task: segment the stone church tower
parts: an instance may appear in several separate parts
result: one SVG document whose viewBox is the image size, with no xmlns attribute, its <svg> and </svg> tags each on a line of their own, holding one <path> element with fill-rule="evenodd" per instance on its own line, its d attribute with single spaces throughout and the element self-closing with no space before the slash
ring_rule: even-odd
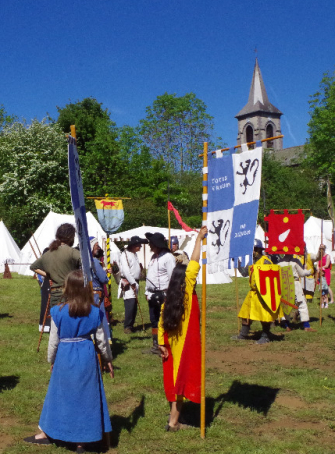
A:
<svg viewBox="0 0 335 454">
<path fill-rule="evenodd" d="M 248 102 L 245 106 L 235 117 L 238 121 L 238 129 L 237 144 L 256 141 L 280 135 L 281 133 L 281 123 L 280 119 L 282 112 L 270 103 L 266 91 L 259 66 L 256 58 Z M 274 150 L 280 150 L 284 147 L 282 139 L 277 139 L 273 141 L 263 143 L 263 148 L 270 148 Z"/>
</svg>

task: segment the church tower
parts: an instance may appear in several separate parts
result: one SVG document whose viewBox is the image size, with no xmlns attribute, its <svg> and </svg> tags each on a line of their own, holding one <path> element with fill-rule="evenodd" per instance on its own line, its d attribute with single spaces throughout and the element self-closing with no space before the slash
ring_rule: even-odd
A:
<svg viewBox="0 0 335 454">
<path fill-rule="evenodd" d="M 266 91 L 258 63 L 257 56 L 256 58 L 248 102 L 245 106 L 235 117 L 238 121 L 238 129 L 237 144 L 256 141 L 280 135 L 281 133 L 281 123 L 280 119 L 282 112 L 270 103 Z M 274 150 L 278 150 L 282 149 L 283 145 L 282 139 L 277 139 L 273 141 L 263 143 L 263 148 L 270 148 Z"/>
</svg>

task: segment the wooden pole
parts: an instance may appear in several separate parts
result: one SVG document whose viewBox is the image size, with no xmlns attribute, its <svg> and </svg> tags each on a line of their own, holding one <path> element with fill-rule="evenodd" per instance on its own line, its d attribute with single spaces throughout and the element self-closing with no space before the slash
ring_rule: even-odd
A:
<svg viewBox="0 0 335 454">
<path fill-rule="evenodd" d="M 283 135 L 273 137 L 264 139 L 261 140 L 262 144 L 264 142 L 271 141 L 277 139 L 282 138 L 285 136 Z M 248 142 L 247 145 L 252 145 L 258 143 L 255 141 L 251 142 Z M 222 152 L 230 150 L 230 148 L 225 148 L 220 150 Z M 233 147 L 235 148 L 233 149 L 241 148 L 242 145 L 237 145 Z M 217 150 L 211 152 L 212 154 L 217 153 L 215 152 L 219 150 Z M 203 154 L 202 154 L 198 157 L 203 156 Z"/>
<path fill-rule="evenodd" d="M 203 240 L 202 257 L 202 297 L 201 320 L 201 415 L 200 422 L 201 438 L 205 439 L 205 413 L 206 415 L 205 397 L 206 363 L 205 365 L 206 353 L 206 264 L 207 254 L 206 250 L 207 244 L 207 240 L 206 236 Z M 207 208 L 208 180 L 208 172 L 203 173 L 203 196 L 206 195 L 203 199 L 203 208 Z M 208 165 L 208 143 L 204 142 L 203 164 L 203 168 L 206 169 Z M 203 209 L 203 225 L 207 225 L 207 212 Z"/>
<path fill-rule="evenodd" d="M 320 301 L 320 328 L 322 325 L 322 277 L 323 259 L 323 251 L 321 248 L 321 257 L 320 262 L 321 266 L 319 268 L 319 283 Z M 323 244 L 323 218 L 321 221 L 321 244 Z"/>
<path fill-rule="evenodd" d="M 240 331 L 240 320 L 238 316 L 239 312 L 239 297 L 238 290 L 237 273 L 237 268 L 234 269 L 235 273 L 235 288 L 236 300 L 237 318 L 237 322 L 238 334 Z"/>
<path fill-rule="evenodd" d="M 110 257 L 110 240 L 108 232 L 106 247 L 107 269 L 109 269 L 111 268 Z M 108 283 L 107 285 L 109 297 L 109 298 L 111 302 L 111 280 L 112 274 L 108 272 L 107 275 L 108 279 Z"/>
<path fill-rule="evenodd" d="M 41 257 L 42 255 L 42 253 L 35 238 L 33 232 L 32 234 L 32 238 L 33 238 L 36 245 L 39 253 Z"/>
</svg>

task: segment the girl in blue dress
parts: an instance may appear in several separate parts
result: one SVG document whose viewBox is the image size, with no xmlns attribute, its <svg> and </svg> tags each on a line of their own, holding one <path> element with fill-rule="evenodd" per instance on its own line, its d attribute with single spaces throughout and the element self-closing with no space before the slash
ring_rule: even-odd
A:
<svg viewBox="0 0 335 454">
<path fill-rule="evenodd" d="M 102 439 L 104 433 L 112 431 L 96 348 L 98 349 L 103 360 L 107 365 L 111 378 L 114 377 L 112 362 L 112 356 L 109 344 L 106 340 L 102 326 L 103 314 L 94 304 L 93 293 L 84 284 L 83 276 L 81 271 L 77 270 L 72 272 L 67 276 L 63 295 L 67 302 L 56 306 L 51 309 L 52 320 L 48 350 L 48 360 L 51 364 L 51 377 L 39 423 L 40 433 L 34 436 L 26 438 L 25 441 L 37 444 L 51 444 L 53 439 L 77 444 L 77 452 L 85 452 L 83 445 L 89 442 L 95 442 Z M 95 346 L 92 341 L 91 334 L 95 339 Z"/>
</svg>

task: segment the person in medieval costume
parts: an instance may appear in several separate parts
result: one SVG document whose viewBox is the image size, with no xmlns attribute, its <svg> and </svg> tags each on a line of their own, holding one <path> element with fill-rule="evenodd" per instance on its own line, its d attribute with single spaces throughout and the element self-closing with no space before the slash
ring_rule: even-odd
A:
<svg viewBox="0 0 335 454">
<path fill-rule="evenodd" d="M 262 333 L 260 339 L 255 343 L 260 344 L 264 344 L 270 342 L 270 331 L 271 323 L 279 317 L 283 317 L 283 313 L 280 303 L 276 312 L 271 311 L 261 296 L 257 289 L 254 270 L 254 265 L 269 265 L 273 264 L 271 260 L 267 255 L 263 255 L 264 248 L 262 243 L 259 239 L 255 239 L 253 253 L 253 265 L 248 267 L 248 269 L 239 267 L 239 270 L 242 276 L 246 277 L 248 271 L 250 289 L 241 307 L 238 317 L 242 319 L 242 325 L 239 335 L 231 337 L 234 339 L 247 339 L 252 321 L 257 320 L 261 322 L 262 326 Z"/>
<path fill-rule="evenodd" d="M 282 267 L 287 266 L 291 266 L 292 268 L 295 286 L 295 303 L 298 307 L 299 314 L 301 323 L 302 323 L 304 331 L 311 332 L 317 331 L 310 327 L 309 318 L 309 313 L 306 299 L 303 292 L 301 283 L 300 279 L 312 274 L 311 269 L 307 270 L 303 268 L 299 260 L 288 254 L 283 256 L 282 260 L 279 260 L 278 265 Z"/>
<path fill-rule="evenodd" d="M 102 322 L 105 335 L 106 339 L 111 343 L 111 337 L 109 325 L 107 319 L 104 303 L 104 285 L 108 283 L 108 277 L 105 270 L 103 268 L 100 260 L 103 255 L 103 251 L 100 247 L 98 243 L 98 239 L 93 236 L 89 237 L 95 270 L 92 276 L 92 281 L 94 296 L 94 301 L 97 307 L 99 307 L 104 315 Z M 106 271 L 111 272 L 111 269 Z"/>
<path fill-rule="evenodd" d="M 158 325 L 161 309 L 161 305 L 165 302 L 166 293 L 171 277 L 174 268 L 176 264 L 175 258 L 168 247 L 163 234 L 158 232 L 154 233 L 146 233 L 145 235 L 149 242 L 149 245 L 153 254 L 148 265 L 145 294 L 149 305 L 149 310 L 150 320 L 152 328 L 153 346 L 149 352 L 153 354 L 161 355 L 158 346 L 158 342 L 157 338 L 158 334 Z"/>
<path fill-rule="evenodd" d="M 121 255 L 120 262 L 121 279 L 119 283 L 119 297 L 123 296 L 125 309 L 124 330 L 124 334 L 131 334 L 134 330 L 134 324 L 137 313 L 137 297 L 139 289 L 139 281 L 142 269 L 136 253 L 140 251 L 142 244 L 147 244 L 148 240 L 139 238 L 138 236 L 133 236 L 128 244 L 127 248 L 124 249 Z"/>
<path fill-rule="evenodd" d="M 163 305 L 159 325 L 158 335 L 159 347 L 163 361 L 164 386 L 166 397 L 170 404 L 171 410 L 169 422 L 164 429 L 174 432 L 182 428 L 179 418 L 184 397 L 195 403 L 200 403 L 201 385 L 201 356 L 200 333 L 200 311 L 197 296 L 194 289 L 200 268 L 199 264 L 201 243 L 207 233 L 207 226 L 200 229 L 190 261 L 182 254 L 177 257 L 177 263 L 172 275 L 167 291 L 166 301 Z"/>
<path fill-rule="evenodd" d="M 66 276 L 72 271 L 80 268 L 81 262 L 80 252 L 76 249 L 72 247 L 74 243 L 75 234 L 75 230 L 74 226 L 68 223 L 66 223 L 59 226 L 56 232 L 56 239 L 49 245 L 49 250 L 34 262 L 30 267 L 31 270 L 52 281 L 50 292 L 50 308 L 56 305 L 61 301 L 63 286 Z"/>
<path fill-rule="evenodd" d="M 329 305 L 334 303 L 333 293 L 330 286 L 331 280 L 331 269 L 332 267 L 330 255 L 326 253 L 326 246 L 322 243 L 319 248 L 319 260 L 317 266 L 318 271 L 323 270 L 321 271 L 325 271 L 325 277 L 327 282 L 330 299 Z M 322 264 L 320 259 L 322 253 Z"/>
</svg>

